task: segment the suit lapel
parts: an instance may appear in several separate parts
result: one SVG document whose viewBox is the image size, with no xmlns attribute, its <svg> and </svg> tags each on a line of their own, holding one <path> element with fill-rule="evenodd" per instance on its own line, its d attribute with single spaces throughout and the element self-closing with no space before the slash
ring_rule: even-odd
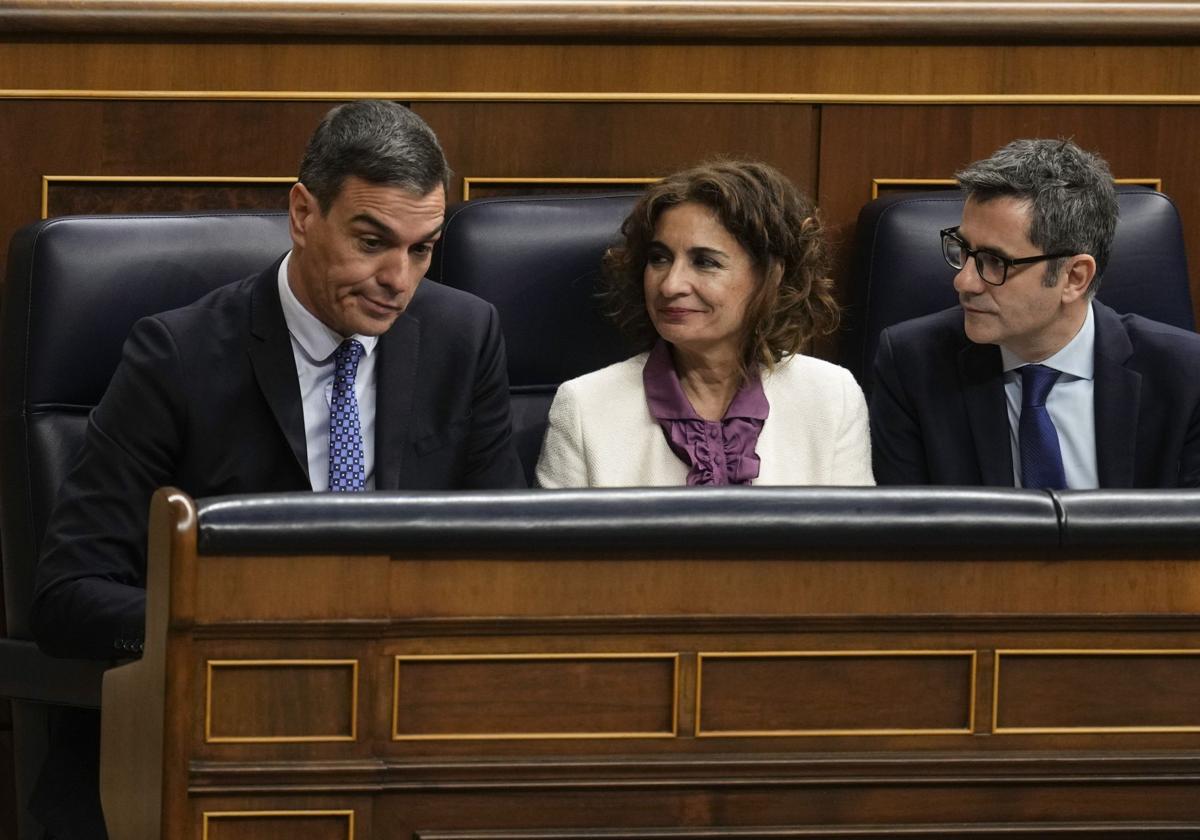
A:
<svg viewBox="0 0 1200 840">
<path fill-rule="evenodd" d="M 253 289 L 251 303 L 251 335 L 248 350 L 257 382 L 298 464 L 306 478 L 309 474 L 303 415 L 293 350 L 280 303 L 277 284 L 278 262 L 260 276 Z"/>
<path fill-rule="evenodd" d="M 381 490 L 399 489 L 404 444 L 409 434 L 420 342 L 420 321 L 414 316 L 405 312 L 380 339 L 376 389 L 376 427 L 375 488 Z"/>
<path fill-rule="evenodd" d="M 1140 406 L 1141 374 L 1124 367 L 1132 352 L 1132 346 L 1118 314 L 1102 304 L 1094 301 L 1095 337 L 1093 394 L 1098 480 L 1100 487 L 1125 488 L 1133 487 L 1137 454 L 1137 430 Z"/>
<path fill-rule="evenodd" d="M 1004 396 L 1002 370 L 999 348 L 993 345 L 978 345 L 970 343 L 959 352 L 958 364 L 961 388 L 980 473 L 981 483 L 986 486 L 1012 486 L 1014 477 L 1007 409 Z"/>
</svg>

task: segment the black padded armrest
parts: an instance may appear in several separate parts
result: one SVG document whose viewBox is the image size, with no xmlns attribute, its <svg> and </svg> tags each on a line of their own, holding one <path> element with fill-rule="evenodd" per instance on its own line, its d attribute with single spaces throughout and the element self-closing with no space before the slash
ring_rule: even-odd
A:
<svg viewBox="0 0 1200 840">
<path fill-rule="evenodd" d="M 1103 546 L 1120 544 L 1200 546 L 1200 490 L 1183 489 L 1179 490 L 1120 490 L 1060 491 L 1056 494 L 1063 521 L 1063 546 Z"/>
<path fill-rule="evenodd" d="M 435 548 L 538 550 L 581 545 L 596 549 L 671 547 L 675 549 L 873 546 L 1058 546 L 1058 520 L 1052 497 L 1040 491 L 978 488 L 689 488 L 600 490 L 271 495 L 216 497 L 198 501 L 199 553 L 348 552 L 377 553 Z"/>
</svg>

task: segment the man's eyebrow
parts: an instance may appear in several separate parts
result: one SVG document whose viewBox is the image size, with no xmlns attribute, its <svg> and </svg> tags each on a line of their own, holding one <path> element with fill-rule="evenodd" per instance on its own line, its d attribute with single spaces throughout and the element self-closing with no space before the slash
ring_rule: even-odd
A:
<svg viewBox="0 0 1200 840">
<path fill-rule="evenodd" d="M 396 238 L 391 228 L 373 215 L 366 212 L 356 214 L 350 219 L 350 223 L 364 223 L 374 228 L 389 239 Z M 445 218 L 438 225 L 427 234 L 416 240 L 422 242 L 437 238 L 442 232 L 446 223 Z"/>
<path fill-rule="evenodd" d="M 980 251 L 1005 259 L 1009 259 L 1012 257 L 1005 249 L 986 245 L 976 245 L 965 236 L 960 229 L 956 234 L 966 245 L 970 249 L 974 251 Z"/>
</svg>

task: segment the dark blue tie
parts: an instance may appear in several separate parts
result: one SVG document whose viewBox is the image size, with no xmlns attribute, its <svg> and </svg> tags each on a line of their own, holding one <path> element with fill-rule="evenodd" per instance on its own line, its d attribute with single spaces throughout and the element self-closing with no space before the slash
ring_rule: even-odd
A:
<svg viewBox="0 0 1200 840">
<path fill-rule="evenodd" d="M 1059 377 L 1061 372 L 1041 365 L 1026 365 L 1020 369 L 1022 380 L 1022 406 L 1019 423 L 1018 436 L 1021 465 L 1022 485 L 1027 488 L 1054 489 L 1065 489 L 1066 483 L 1060 447 L 1056 429 L 1045 405 L 1049 392 Z"/>
<path fill-rule="evenodd" d="M 335 371 L 331 400 L 329 438 L 329 490 L 337 492 L 365 490 L 365 477 L 362 440 L 359 413 L 354 387 L 358 364 L 364 352 L 364 347 L 356 340 L 348 339 L 339 346 L 334 355 Z"/>
</svg>

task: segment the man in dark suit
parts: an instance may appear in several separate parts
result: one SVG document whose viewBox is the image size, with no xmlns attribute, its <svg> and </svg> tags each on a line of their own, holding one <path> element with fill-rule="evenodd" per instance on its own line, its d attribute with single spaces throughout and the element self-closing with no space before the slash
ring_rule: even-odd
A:
<svg viewBox="0 0 1200 840">
<path fill-rule="evenodd" d="M 255 492 L 318 490 L 500 488 L 525 486 L 512 442 L 505 359 L 496 311 L 478 298 L 434 283 L 421 283 L 442 226 L 449 169 L 432 130 L 412 112 L 393 102 L 355 102 L 331 110 L 313 135 L 288 202 L 293 249 L 261 274 L 216 290 L 190 306 L 144 319 L 135 326 L 110 386 L 90 418 L 82 452 L 64 484 L 44 539 L 31 621 L 40 646 L 54 655 L 116 659 L 140 652 L 144 624 L 146 531 L 150 496 L 161 485 L 175 485 L 195 496 Z M 96 715 L 85 713 L 61 720 L 33 800 L 34 812 L 56 838 L 102 838 L 96 779 Z"/>
<path fill-rule="evenodd" d="M 871 404 L 874 473 L 879 484 L 979 485 L 1085 489 L 1101 487 L 1168 488 L 1200 484 L 1200 336 L 1134 315 L 1120 315 L 1093 299 L 1109 253 L 1118 215 L 1110 171 L 1103 160 L 1068 141 L 1018 140 L 955 175 L 967 196 L 960 226 L 941 232 L 945 260 L 957 271 L 953 280 L 960 306 L 890 327 L 881 334 Z"/>
</svg>

